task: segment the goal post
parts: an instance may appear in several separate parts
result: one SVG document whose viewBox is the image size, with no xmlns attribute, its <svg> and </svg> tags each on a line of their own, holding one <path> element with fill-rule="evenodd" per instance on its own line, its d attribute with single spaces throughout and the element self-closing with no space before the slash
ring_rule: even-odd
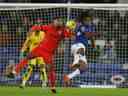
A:
<svg viewBox="0 0 128 96">
<path fill-rule="evenodd" d="M 88 65 L 88 69 L 86 72 L 75 78 L 73 80 L 72 86 L 77 87 L 85 87 L 90 88 L 88 87 L 94 88 L 99 87 L 104 88 L 127 87 L 128 67 L 128 4 L 14 4 L 10 4 L 0 3 L 0 59 L 0 85 L 13 85 L 18 84 L 21 80 L 21 76 L 22 74 L 13 80 L 7 79 L 3 74 L 7 65 L 14 63 L 16 64 L 19 60 L 20 49 L 22 45 L 26 38 L 26 35 L 32 25 L 37 24 L 48 24 L 55 16 L 63 18 L 65 22 L 69 19 L 74 19 L 78 17 L 82 12 L 86 12 L 87 10 L 92 14 L 93 18 L 92 22 L 95 26 L 95 31 L 100 33 L 101 35 L 100 37 L 96 37 L 96 48 L 94 51 L 91 47 L 88 47 L 87 55 Z M 63 75 L 70 72 L 69 66 L 72 62 L 72 57 L 70 53 L 70 48 L 73 43 L 73 39 L 69 40 L 65 39 L 61 44 L 55 54 L 54 61 L 56 65 L 57 81 L 57 86 L 63 86 Z M 38 69 L 36 69 L 29 81 L 33 84 L 40 84 Z"/>
</svg>

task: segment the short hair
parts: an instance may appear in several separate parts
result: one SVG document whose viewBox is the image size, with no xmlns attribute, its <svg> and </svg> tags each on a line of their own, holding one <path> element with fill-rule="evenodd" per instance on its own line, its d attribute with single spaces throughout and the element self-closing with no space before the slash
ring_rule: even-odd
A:
<svg viewBox="0 0 128 96">
<path fill-rule="evenodd" d="M 90 11 L 92 10 L 85 10 L 87 11 L 82 11 L 81 14 L 80 13 L 76 19 L 77 21 L 81 22 L 87 18 L 88 17 L 92 18 L 93 17 L 93 13 L 92 15 Z"/>
<path fill-rule="evenodd" d="M 53 17 L 53 20 L 60 19 L 62 18 L 60 17 Z"/>
<path fill-rule="evenodd" d="M 63 23 L 63 21 L 61 17 L 52 17 L 54 18 L 50 21 L 53 22 L 55 21 L 53 20 L 60 20 L 58 19 L 62 20 Z"/>
</svg>

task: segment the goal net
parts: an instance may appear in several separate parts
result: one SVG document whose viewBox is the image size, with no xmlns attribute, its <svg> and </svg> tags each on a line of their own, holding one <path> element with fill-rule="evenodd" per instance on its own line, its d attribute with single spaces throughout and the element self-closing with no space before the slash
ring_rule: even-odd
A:
<svg viewBox="0 0 128 96">
<path fill-rule="evenodd" d="M 7 4 L 1 4 L 0 9 L 0 85 L 16 85 L 20 84 L 23 72 L 21 72 L 21 75 L 17 76 L 15 79 L 11 80 L 7 78 L 3 75 L 6 67 L 9 64 L 17 64 L 20 58 L 19 53 L 20 55 L 20 50 L 26 38 L 26 35 L 29 31 L 32 25 L 39 24 L 47 24 L 55 17 L 62 17 L 65 22 L 70 19 L 75 19 L 78 15 L 87 10 L 92 14 L 93 18 L 92 22 L 96 27 L 95 31 L 100 33 L 101 35 L 100 37 L 96 37 L 96 48 L 95 50 L 89 46 L 87 51 L 88 69 L 86 72 L 77 77 L 72 80 L 71 87 L 104 87 L 102 88 L 109 87 L 127 87 L 128 85 L 127 79 L 128 75 L 128 19 L 128 9 L 127 5 L 114 5 L 104 4 L 106 5 L 80 4 L 76 5 L 72 4 L 63 4 L 59 5 L 49 4 L 44 4 L 40 5 L 36 4 L 11 4 L 5 5 Z M 72 63 L 72 57 L 70 53 L 70 49 L 72 42 L 73 44 L 73 39 L 67 39 L 60 43 L 60 46 L 55 54 L 54 61 L 56 65 L 57 81 L 57 86 L 63 86 L 63 75 L 72 72 L 68 65 Z M 40 84 L 39 74 L 38 72 L 38 68 L 35 68 L 33 74 L 27 83 L 34 85 L 35 83 L 36 85 Z"/>
</svg>

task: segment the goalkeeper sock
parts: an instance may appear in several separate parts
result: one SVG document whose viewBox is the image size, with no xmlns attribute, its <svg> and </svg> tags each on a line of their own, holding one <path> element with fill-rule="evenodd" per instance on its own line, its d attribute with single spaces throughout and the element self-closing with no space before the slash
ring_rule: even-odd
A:
<svg viewBox="0 0 128 96">
<path fill-rule="evenodd" d="M 43 85 L 47 85 L 47 76 L 45 68 L 46 67 L 42 68 L 41 69 L 41 77 L 42 83 Z"/>
<path fill-rule="evenodd" d="M 56 80 L 56 74 L 54 69 L 52 68 L 53 69 L 49 71 L 51 72 L 48 72 L 49 85 L 51 88 L 55 88 Z"/>
<path fill-rule="evenodd" d="M 23 82 L 22 83 L 25 87 L 26 82 L 30 77 L 32 73 L 33 67 L 32 65 L 29 65 L 28 68 L 23 77 Z"/>
<path fill-rule="evenodd" d="M 25 86 L 27 81 L 25 80 L 22 81 L 22 86 Z"/>
<path fill-rule="evenodd" d="M 26 64 L 27 66 L 28 60 L 29 59 L 24 58 L 26 59 L 23 59 L 16 65 L 15 70 L 16 74 L 18 75 L 25 66 Z"/>
<path fill-rule="evenodd" d="M 80 74 L 80 71 L 81 70 L 77 69 L 76 70 L 69 74 L 68 77 L 71 79 L 76 76 Z"/>
<path fill-rule="evenodd" d="M 29 65 L 23 77 L 22 84 L 21 83 L 22 87 L 25 87 L 27 81 L 30 77 L 32 73 L 33 67 L 32 65 Z"/>
<path fill-rule="evenodd" d="M 45 68 L 44 67 L 41 71 L 41 80 L 47 82 L 47 76 Z"/>
</svg>

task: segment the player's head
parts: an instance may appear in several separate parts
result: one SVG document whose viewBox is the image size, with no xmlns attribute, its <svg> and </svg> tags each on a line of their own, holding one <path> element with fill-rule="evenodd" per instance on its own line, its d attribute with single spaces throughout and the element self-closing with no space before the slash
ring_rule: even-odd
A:
<svg viewBox="0 0 128 96">
<path fill-rule="evenodd" d="M 92 14 L 90 14 L 90 11 L 84 11 L 86 12 L 82 12 L 77 18 L 77 21 L 83 23 L 90 23 L 91 22 L 93 18 Z"/>
<path fill-rule="evenodd" d="M 85 24 L 91 24 L 92 22 L 92 17 L 90 16 L 85 16 L 83 22 Z"/>
<path fill-rule="evenodd" d="M 55 19 L 54 17 L 52 24 L 53 22 L 53 25 L 57 27 L 61 27 L 64 26 L 64 23 L 62 19 L 63 18 L 57 17 Z"/>
</svg>

